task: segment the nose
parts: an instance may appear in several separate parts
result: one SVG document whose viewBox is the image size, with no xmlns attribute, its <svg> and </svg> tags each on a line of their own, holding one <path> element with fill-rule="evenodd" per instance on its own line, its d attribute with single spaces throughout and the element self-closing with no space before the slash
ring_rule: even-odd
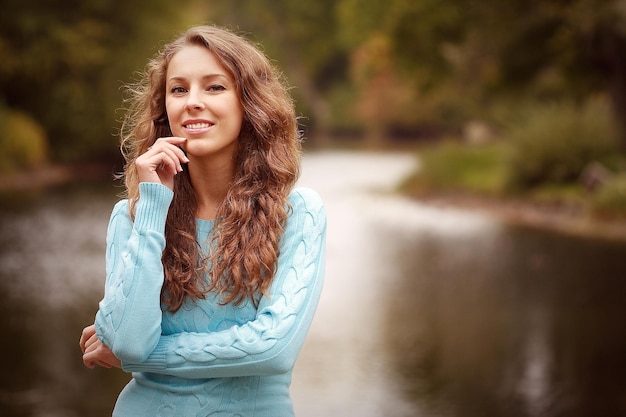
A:
<svg viewBox="0 0 626 417">
<path fill-rule="evenodd" d="M 187 101 L 185 106 L 188 111 L 196 110 L 200 110 L 204 108 L 204 104 L 202 100 L 201 93 L 198 89 L 191 89 L 188 94 Z"/>
</svg>

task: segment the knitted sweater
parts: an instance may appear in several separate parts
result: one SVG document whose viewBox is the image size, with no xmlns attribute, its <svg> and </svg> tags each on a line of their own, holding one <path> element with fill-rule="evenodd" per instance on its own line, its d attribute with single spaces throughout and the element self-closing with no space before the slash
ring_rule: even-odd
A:
<svg viewBox="0 0 626 417">
<path fill-rule="evenodd" d="M 166 217 L 174 193 L 166 187 L 152 183 L 141 183 L 134 223 L 130 217 L 127 199 L 117 203 L 112 213 L 107 234 L 106 273 L 105 293 L 95 319 L 97 335 L 121 361 L 123 370 L 133 373 L 133 377 L 118 398 L 113 415 L 118 417 L 225 416 L 287 417 L 294 416 L 289 391 L 293 367 L 310 325 L 320 296 L 323 278 L 326 219 L 324 208 L 319 196 L 311 189 L 297 188 L 289 196 L 291 209 L 281 241 L 277 270 L 267 295 L 261 298 L 257 308 L 251 303 L 221 305 L 218 294 L 208 293 L 205 299 L 187 302 L 175 314 L 162 308 L 160 293 L 164 278 L 161 256 L 165 245 L 164 233 Z M 206 251 L 214 222 L 197 219 L 197 239 Z"/>
</svg>

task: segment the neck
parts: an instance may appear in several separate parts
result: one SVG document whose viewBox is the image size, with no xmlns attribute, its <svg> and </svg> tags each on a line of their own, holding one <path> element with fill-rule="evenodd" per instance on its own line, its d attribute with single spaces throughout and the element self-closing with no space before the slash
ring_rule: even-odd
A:
<svg viewBox="0 0 626 417">
<path fill-rule="evenodd" d="M 193 160 L 187 165 L 189 172 L 191 182 L 195 191 L 198 205 L 196 215 L 199 219 L 212 220 L 216 218 L 218 209 L 225 197 L 234 174 L 234 162 L 231 160 L 226 162 L 212 164 L 204 161 Z"/>
</svg>

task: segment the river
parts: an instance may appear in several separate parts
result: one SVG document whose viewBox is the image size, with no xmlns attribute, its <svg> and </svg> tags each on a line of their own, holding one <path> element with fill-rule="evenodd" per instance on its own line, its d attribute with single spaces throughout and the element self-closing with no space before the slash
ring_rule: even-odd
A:
<svg viewBox="0 0 626 417">
<path fill-rule="evenodd" d="M 394 185 L 416 167 L 413 156 L 400 153 L 325 152 L 310 153 L 304 158 L 301 184 L 315 188 L 325 201 L 329 217 L 326 281 L 317 314 L 294 372 L 292 393 L 298 417 L 415 417 L 626 416 L 626 243 L 567 236 L 545 231 L 507 225 L 477 212 L 430 207 L 392 193 Z M 81 328 L 91 321 L 102 292 L 104 237 L 109 214 L 119 190 L 108 184 L 82 184 L 1 197 L 0 206 L 0 352 L 6 364 L 0 378 L 0 409 L 3 417 L 44 417 L 107 416 L 128 376 L 117 370 L 83 368 L 77 343 Z"/>
</svg>

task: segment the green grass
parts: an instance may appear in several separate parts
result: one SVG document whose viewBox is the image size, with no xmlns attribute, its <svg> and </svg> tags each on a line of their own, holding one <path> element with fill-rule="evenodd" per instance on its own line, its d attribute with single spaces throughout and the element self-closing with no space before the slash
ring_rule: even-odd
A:
<svg viewBox="0 0 626 417">
<path fill-rule="evenodd" d="M 622 219 L 626 220 L 626 173 L 622 173 L 614 177 L 591 198 L 590 207 L 592 213 L 598 217 L 613 219 Z"/>
<path fill-rule="evenodd" d="M 421 165 L 418 171 L 404 182 L 402 189 L 406 192 L 417 195 L 421 194 L 445 192 L 469 192 L 484 195 L 496 195 L 504 192 L 506 181 L 506 169 L 504 155 L 506 151 L 505 145 L 499 143 L 477 146 L 465 146 L 451 141 L 438 146 L 425 149 L 418 153 Z"/>
<path fill-rule="evenodd" d="M 510 151 L 506 143 L 498 142 L 477 146 L 464 145 L 457 142 L 448 142 L 419 150 L 416 154 L 420 161 L 420 168 L 401 184 L 400 190 L 406 194 L 419 197 L 457 194 L 500 199 L 514 198 L 519 201 L 564 207 L 578 207 L 599 218 L 615 218 L 626 219 L 626 174 L 618 174 L 602 188 L 594 193 L 590 193 L 577 181 L 546 183 L 522 190 L 516 187 L 510 186 L 510 172 L 508 164 Z"/>
<path fill-rule="evenodd" d="M 619 131 L 611 115 L 611 109 L 605 101 L 591 100 L 583 105 L 577 105 L 567 102 L 538 105 L 529 112 L 526 118 L 507 128 L 503 133 L 503 140 L 515 150 L 509 156 L 509 183 L 523 191 L 550 184 L 571 183 L 576 182 L 588 164 L 595 162 L 606 166 L 616 153 L 620 153 L 619 138 Z"/>
</svg>

